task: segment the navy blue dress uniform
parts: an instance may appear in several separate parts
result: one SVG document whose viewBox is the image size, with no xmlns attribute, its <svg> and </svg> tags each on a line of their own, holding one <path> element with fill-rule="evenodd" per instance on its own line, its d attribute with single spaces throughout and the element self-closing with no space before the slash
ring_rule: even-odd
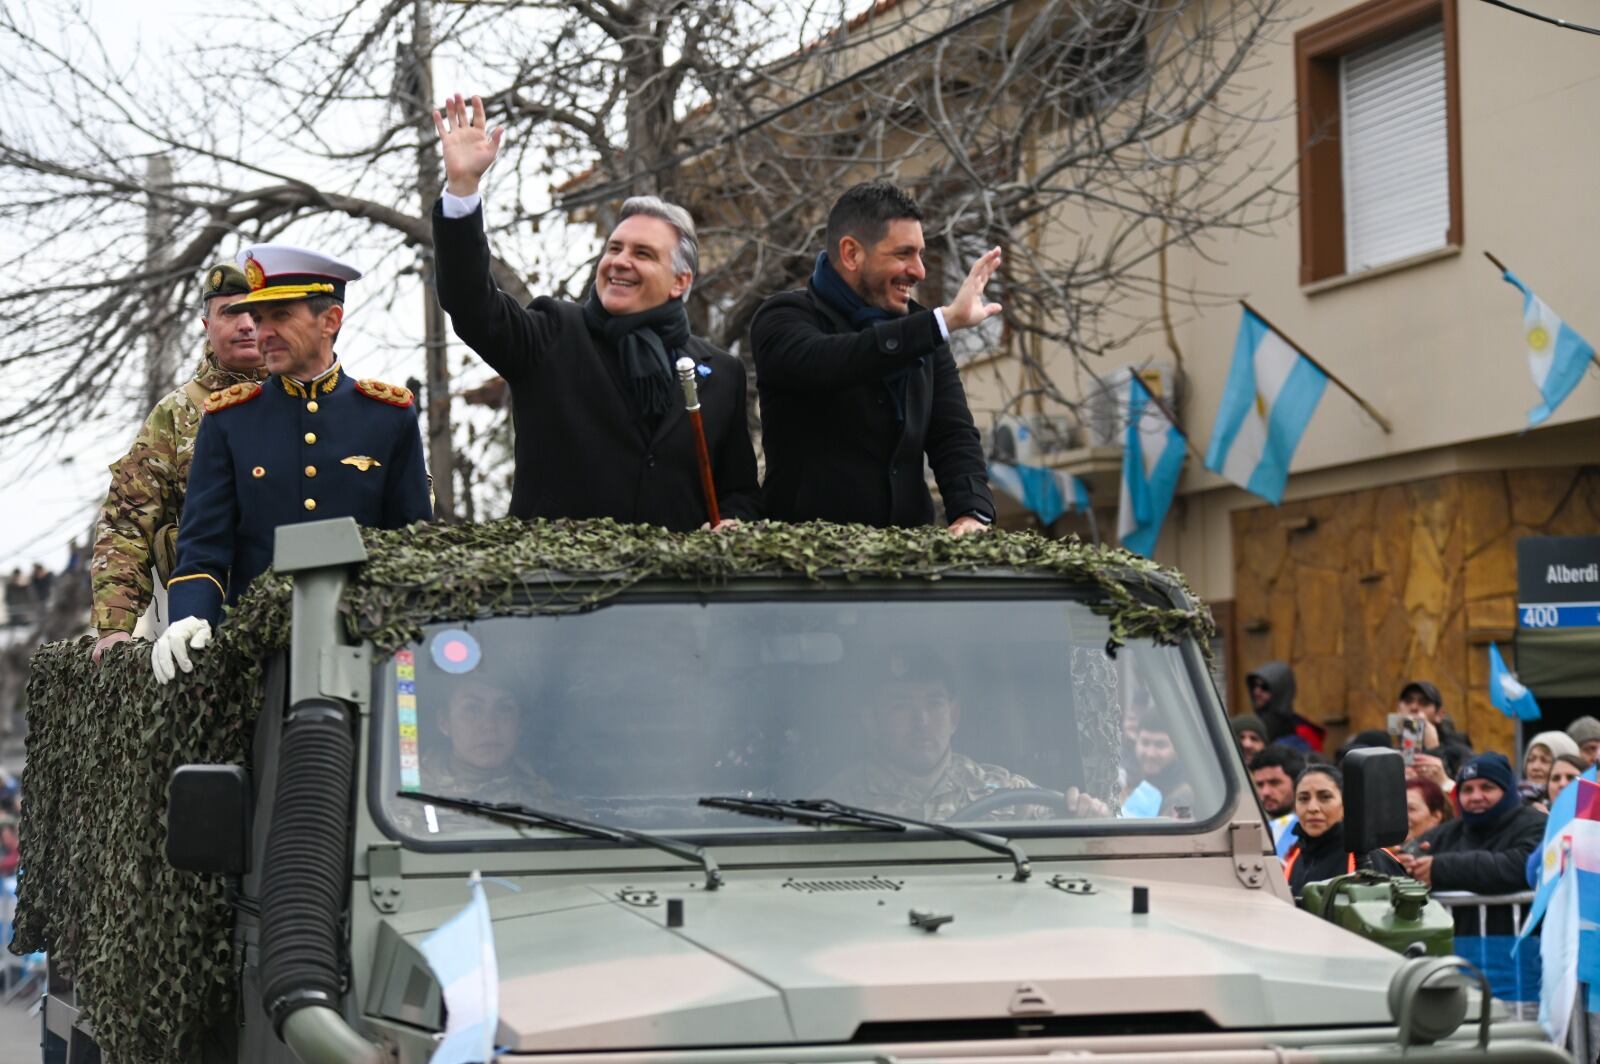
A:
<svg viewBox="0 0 1600 1064">
<path fill-rule="evenodd" d="M 234 385 L 209 395 L 196 444 L 178 537 L 177 564 L 167 586 L 171 618 L 199 617 L 215 626 L 225 605 L 235 603 L 253 579 L 271 565 L 277 526 L 344 516 L 373 527 L 396 529 L 432 517 L 423 446 L 410 390 L 378 381 L 352 379 L 337 362 L 310 383 L 275 374 L 263 382 Z M 343 281 L 360 275 L 337 260 L 280 246 L 252 247 L 245 268 L 252 295 L 226 309 L 230 314 L 260 304 L 333 293 L 342 298 Z"/>
</svg>

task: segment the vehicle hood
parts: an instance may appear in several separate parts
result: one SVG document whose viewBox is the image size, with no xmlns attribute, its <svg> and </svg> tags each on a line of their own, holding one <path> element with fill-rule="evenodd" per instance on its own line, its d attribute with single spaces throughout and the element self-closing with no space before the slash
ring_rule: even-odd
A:
<svg viewBox="0 0 1600 1064">
<path fill-rule="evenodd" d="M 536 1051 L 849 1042 L 863 1024 L 910 1024 L 934 1021 L 1163 1014 L 1192 1028 L 1246 1029 L 1391 1024 L 1385 993 L 1400 956 L 1302 912 L 1268 892 L 1156 882 L 1149 886 L 1149 914 L 1132 913 L 1132 881 L 1087 873 L 1093 894 L 1068 893 L 1040 874 L 1024 884 L 993 873 L 818 880 L 734 879 L 714 893 L 676 883 L 670 892 L 589 888 L 593 900 L 550 911 L 495 916 L 493 926 L 500 981 L 498 1042 L 514 1049 Z M 952 921 L 930 933 L 911 924 L 911 909 L 951 915 Z M 667 898 L 683 899 L 683 925 L 667 928 Z"/>
</svg>

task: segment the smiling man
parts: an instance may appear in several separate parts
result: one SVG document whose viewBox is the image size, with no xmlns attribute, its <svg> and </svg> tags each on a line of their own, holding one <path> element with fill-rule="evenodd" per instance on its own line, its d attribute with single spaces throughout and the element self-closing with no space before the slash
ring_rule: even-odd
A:
<svg viewBox="0 0 1600 1064">
<path fill-rule="evenodd" d="M 97 663 L 108 646 L 131 639 L 134 628 L 156 597 L 157 582 L 172 573 L 178 520 L 182 512 L 190 464 L 206 398 L 213 391 L 256 380 L 265 374 L 251 319 L 221 313 L 223 306 L 250 292 L 244 274 L 229 262 L 206 270 L 200 292 L 201 325 L 206 336 L 202 356 L 192 378 L 163 398 L 147 417 L 128 452 L 111 465 L 111 484 L 99 517 L 90 569 L 93 599 L 92 620 L 100 635 L 90 652 Z"/>
<path fill-rule="evenodd" d="M 746 408 L 747 380 L 741 362 L 691 334 L 684 303 L 698 269 L 699 249 L 692 219 L 684 209 L 647 195 L 626 200 L 602 251 L 593 286 L 582 304 L 541 296 L 525 307 L 498 288 L 492 277 L 479 188 L 498 151 L 502 131 L 487 132 L 483 104 L 457 95 L 435 114 L 447 184 L 433 215 L 438 298 L 457 335 L 507 381 L 511 391 L 515 462 L 510 514 L 519 518 L 604 517 L 684 531 L 707 522 L 694 438 L 673 368 L 680 356 L 696 363 L 698 396 L 720 513 L 725 520 L 757 517 L 759 494 Z"/>
<path fill-rule="evenodd" d="M 995 516 L 982 447 L 948 343 L 951 332 L 978 325 L 1002 311 L 999 304 L 985 301 L 984 288 L 1001 262 L 998 247 L 978 258 L 950 304 L 930 311 L 913 300 L 914 287 L 926 277 L 921 210 L 907 193 L 881 181 L 852 187 L 831 207 L 825 240 L 806 288 L 773 296 L 757 311 L 751 330 L 767 465 L 763 500 L 768 516 L 792 522 L 817 519 L 882 527 L 933 524 L 934 505 L 924 477 L 925 459 L 938 483 L 949 529 L 957 534 L 984 528 Z"/>
<path fill-rule="evenodd" d="M 167 587 L 172 624 L 152 648 L 152 666 L 161 683 L 193 668 L 189 651 L 206 646 L 222 614 L 270 564 L 278 526 L 349 515 L 362 525 L 393 529 L 432 517 L 422 445 L 411 394 L 407 389 L 375 380 L 354 381 L 343 371 L 333 347 L 343 326 L 345 285 L 361 276 L 357 270 L 327 255 L 283 245 L 264 244 L 248 248 L 241 256 L 249 293 L 225 307 L 224 314 L 250 317 L 269 378 L 263 383 L 234 384 L 206 398 L 177 543 L 177 564 Z"/>
</svg>

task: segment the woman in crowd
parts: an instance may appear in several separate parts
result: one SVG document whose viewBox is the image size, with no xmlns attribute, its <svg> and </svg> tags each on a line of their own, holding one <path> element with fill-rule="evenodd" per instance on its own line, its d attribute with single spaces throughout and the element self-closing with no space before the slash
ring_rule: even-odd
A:
<svg viewBox="0 0 1600 1064">
<path fill-rule="evenodd" d="M 1545 801 L 1551 768 L 1560 755 L 1580 756 L 1578 744 L 1563 731 L 1547 731 L 1534 736 L 1525 749 L 1522 770 L 1523 778 L 1518 787 L 1525 801 L 1536 803 Z"/>
<path fill-rule="evenodd" d="M 1344 807 L 1342 792 L 1343 777 L 1337 768 L 1326 765 L 1310 765 L 1297 777 L 1295 794 L 1295 812 L 1300 820 L 1293 830 L 1297 838 L 1284 858 L 1285 873 L 1294 896 L 1299 899 L 1306 884 L 1328 879 L 1364 868 L 1391 875 L 1405 874 L 1398 862 L 1384 849 L 1358 855 L 1347 852 L 1343 835 Z"/>
<path fill-rule="evenodd" d="M 1586 767 L 1581 755 L 1562 754 L 1557 756 L 1549 772 L 1549 781 L 1547 785 L 1547 804 L 1552 807 L 1561 791 L 1574 780 L 1581 776 Z"/>
<path fill-rule="evenodd" d="M 1586 767 L 1581 755 L 1560 754 L 1556 759 L 1549 772 L 1546 809 L 1553 807 L 1559 794 L 1574 780 L 1580 777 Z M 1526 866 L 1526 878 L 1530 888 L 1538 889 L 1544 856 L 1543 847 L 1537 847 L 1530 853 Z"/>
<path fill-rule="evenodd" d="M 1419 837 L 1425 832 L 1454 816 L 1453 804 L 1442 788 L 1433 780 L 1425 778 L 1412 778 L 1407 781 L 1408 834 L 1405 841 L 1409 842 Z"/>
</svg>

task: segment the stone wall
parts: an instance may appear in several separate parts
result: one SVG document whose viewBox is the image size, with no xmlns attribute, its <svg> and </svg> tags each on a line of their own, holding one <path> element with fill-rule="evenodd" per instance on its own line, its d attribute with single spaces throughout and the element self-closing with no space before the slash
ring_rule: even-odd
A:
<svg viewBox="0 0 1600 1064">
<path fill-rule="evenodd" d="M 1521 536 L 1591 534 L 1600 528 L 1600 466 L 1569 467 L 1466 473 L 1232 513 L 1232 543 L 1235 573 L 1234 638 L 1237 649 L 1229 704 L 1235 711 L 1248 704 L 1243 675 L 1253 666 L 1276 658 L 1292 664 L 1298 684 L 1297 709 L 1315 721 L 1347 721 L 1330 725 L 1330 749 L 1358 730 L 1383 727 L 1401 685 L 1412 678 L 1436 682 L 1452 717 L 1471 734 L 1477 748 L 1510 751 L 1513 724 L 1488 703 L 1486 643 L 1495 639 L 1511 662 L 1516 600 L 1516 542 Z"/>
</svg>

